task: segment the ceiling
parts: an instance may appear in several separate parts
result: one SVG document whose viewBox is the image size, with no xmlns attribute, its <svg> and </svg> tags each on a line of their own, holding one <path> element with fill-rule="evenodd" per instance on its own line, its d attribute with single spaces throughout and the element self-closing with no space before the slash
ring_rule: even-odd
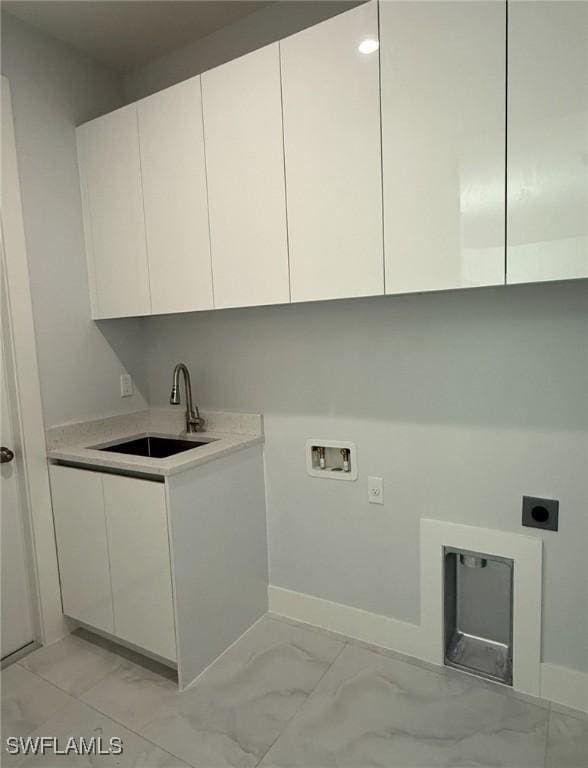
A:
<svg viewBox="0 0 588 768">
<path fill-rule="evenodd" d="M 68 44 L 94 59 L 120 72 L 127 72 L 174 50 L 204 37 L 268 4 L 271 0 L 22 0 L 3 0 L 2 9 L 48 34 Z"/>
</svg>

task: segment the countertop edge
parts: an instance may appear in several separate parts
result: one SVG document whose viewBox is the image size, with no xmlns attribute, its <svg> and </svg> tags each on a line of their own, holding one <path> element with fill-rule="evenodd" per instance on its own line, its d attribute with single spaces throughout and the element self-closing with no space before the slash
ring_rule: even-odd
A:
<svg viewBox="0 0 588 768">
<path fill-rule="evenodd" d="M 249 447 L 263 444 L 265 440 L 262 434 L 228 434 L 215 436 L 215 443 L 224 443 L 207 452 L 195 455 L 182 461 L 175 457 L 167 459 L 152 459 L 135 456 L 133 461 L 126 461 L 112 453 L 106 455 L 89 447 L 81 445 L 66 448 L 52 449 L 47 452 L 47 458 L 50 463 L 59 462 L 66 462 L 90 468 L 151 475 L 155 477 L 170 477 L 203 465 Z M 156 461 L 162 461 L 161 465 L 152 465 Z"/>
</svg>

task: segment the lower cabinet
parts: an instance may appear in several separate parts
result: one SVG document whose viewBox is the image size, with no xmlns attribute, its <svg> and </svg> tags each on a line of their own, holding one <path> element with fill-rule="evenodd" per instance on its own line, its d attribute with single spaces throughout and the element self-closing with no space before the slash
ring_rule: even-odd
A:
<svg viewBox="0 0 588 768">
<path fill-rule="evenodd" d="M 64 614 L 168 660 L 176 661 L 176 647 L 170 557 L 164 484 L 159 482 L 53 465 L 51 469 L 51 482 Z"/>
<path fill-rule="evenodd" d="M 176 655 L 170 560 L 165 495 L 165 485 L 161 483 L 114 475 L 103 475 L 103 481 L 115 631 L 117 636 L 133 644 L 144 647 L 165 658 L 174 659 Z"/>
<path fill-rule="evenodd" d="M 55 527 L 58 551 L 63 611 L 67 615 L 107 633 L 114 634 L 113 610 L 108 558 L 108 547 L 102 485 L 102 474 L 59 466 L 51 466 L 51 485 Z"/>
</svg>

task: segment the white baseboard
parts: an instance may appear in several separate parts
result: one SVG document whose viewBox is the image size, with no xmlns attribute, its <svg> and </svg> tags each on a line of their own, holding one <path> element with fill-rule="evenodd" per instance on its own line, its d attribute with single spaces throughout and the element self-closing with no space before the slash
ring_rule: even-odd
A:
<svg viewBox="0 0 588 768">
<path fill-rule="evenodd" d="M 270 612 L 334 632 L 384 648 L 420 658 L 417 647 L 419 640 L 419 626 L 320 598 L 269 585 L 269 606 Z"/>
<path fill-rule="evenodd" d="M 588 712 L 588 674 L 577 670 L 547 663 L 541 663 L 541 689 L 542 697 L 574 709 Z"/>
<path fill-rule="evenodd" d="M 311 625 L 429 662 L 427 643 L 423 641 L 423 631 L 420 626 L 306 594 L 269 585 L 269 612 Z M 540 697 L 574 709 L 588 712 L 588 674 L 569 668 L 544 663 L 540 665 L 541 688 Z"/>
</svg>

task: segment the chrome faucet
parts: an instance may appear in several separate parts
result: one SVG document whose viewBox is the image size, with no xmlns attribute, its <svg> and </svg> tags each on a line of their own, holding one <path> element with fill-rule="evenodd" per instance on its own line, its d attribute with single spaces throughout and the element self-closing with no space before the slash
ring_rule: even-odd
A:
<svg viewBox="0 0 588 768">
<path fill-rule="evenodd" d="M 193 406 L 190 374 L 186 365 L 182 363 L 178 363 L 174 368 L 170 404 L 175 405 L 180 404 L 179 383 L 179 376 L 182 372 L 184 376 L 186 403 L 186 433 L 192 433 L 201 431 L 204 425 L 204 419 L 200 417 L 198 406 Z"/>
</svg>

